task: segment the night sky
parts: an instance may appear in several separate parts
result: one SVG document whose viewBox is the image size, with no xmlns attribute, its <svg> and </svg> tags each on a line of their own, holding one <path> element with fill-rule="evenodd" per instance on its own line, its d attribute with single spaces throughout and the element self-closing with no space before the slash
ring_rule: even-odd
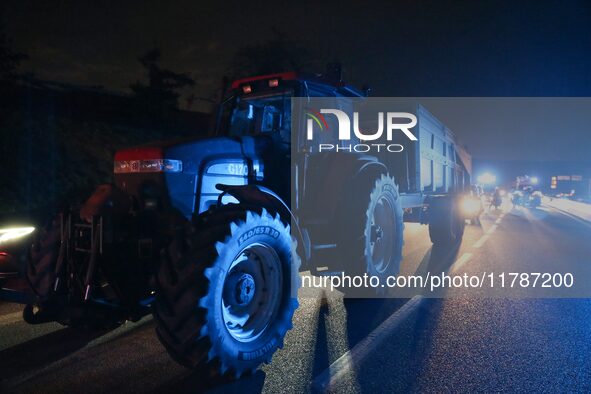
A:
<svg viewBox="0 0 591 394">
<path fill-rule="evenodd" d="M 310 66 L 321 73 L 326 62 L 337 60 L 343 63 L 345 79 L 358 86 L 370 84 L 373 96 L 591 96 L 591 3 L 587 1 L 524 2 L 474 1 L 459 2 L 415 1 L 357 2 L 349 6 L 339 2 L 307 2 L 237 1 L 40 1 L 4 0 L 2 12 L 7 34 L 13 39 L 15 48 L 30 56 L 21 69 L 34 72 L 38 78 L 94 86 L 99 85 L 111 90 L 128 90 L 129 84 L 144 77 L 137 56 L 154 46 L 161 48 L 164 65 L 176 71 L 189 73 L 196 81 L 194 92 L 199 97 L 213 97 L 237 49 L 268 41 L 277 30 L 309 49 L 313 60 Z M 535 134 L 540 138 L 515 138 L 516 129 L 497 127 L 495 137 L 480 138 L 476 131 L 456 130 L 476 157 L 511 159 L 543 160 L 556 132 L 554 127 L 540 128 L 538 123 Z M 552 151 L 552 160 L 584 160 L 591 145 L 591 133 L 584 119 L 565 131 L 571 144 L 558 144 Z"/>
</svg>

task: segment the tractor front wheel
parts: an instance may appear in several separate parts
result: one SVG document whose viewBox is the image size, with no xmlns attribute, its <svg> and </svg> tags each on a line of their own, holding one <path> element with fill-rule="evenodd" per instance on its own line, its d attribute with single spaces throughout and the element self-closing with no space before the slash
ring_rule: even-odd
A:
<svg viewBox="0 0 591 394">
<path fill-rule="evenodd" d="M 263 362 L 268 363 L 276 350 L 282 346 L 285 335 L 292 326 L 292 318 L 297 305 L 297 291 L 299 287 L 298 269 L 300 264 L 290 232 L 290 228 L 278 216 L 273 216 L 264 210 L 258 212 L 234 206 L 225 206 L 197 221 L 184 235 L 172 241 L 163 256 L 157 279 L 157 296 L 154 311 L 159 338 L 173 358 L 180 363 L 191 368 L 212 371 L 217 375 L 238 377 L 256 370 Z"/>
</svg>

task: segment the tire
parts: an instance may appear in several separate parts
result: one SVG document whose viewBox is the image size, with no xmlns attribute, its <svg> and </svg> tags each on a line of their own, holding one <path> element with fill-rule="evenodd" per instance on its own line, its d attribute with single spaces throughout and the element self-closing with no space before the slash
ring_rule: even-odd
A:
<svg viewBox="0 0 591 394">
<path fill-rule="evenodd" d="M 25 275 L 26 280 L 36 296 L 36 303 L 32 305 L 26 305 L 23 311 L 23 319 L 30 324 L 37 324 L 46 322 L 55 321 L 65 326 L 86 332 L 98 330 L 113 329 L 121 325 L 124 319 L 112 313 L 106 312 L 99 313 L 82 308 L 72 309 L 66 298 L 65 289 L 54 291 L 56 276 L 55 270 L 58 258 L 61 240 L 61 215 L 55 215 L 38 233 L 34 239 L 28 257 Z"/>
<path fill-rule="evenodd" d="M 477 216 L 476 217 L 468 219 L 469 220 L 469 224 L 476 226 L 481 226 L 480 218 L 481 217 Z"/>
<path fill-rule="evenodd" d="M 429 202 L 429 232 L 430 238 L 433 244 L 439 246 L 451 246 L 462 239 L 465 228 L 465 221 L 460 214 L 456 200 L 450 198 L 445 197 L 441 198 L 432 198 Z"/>
<path fill-rule="evenodd" d="M 206 214 L 206 218 L 197 222 L 174 239 L 163 254 L 157 278 L 157 293 L 153 312 L 157 323 L 157 335 L 171 356 L 182 365 L 219 376 L 231 376 L 237 378 L 246 373 L 253 373 L 263 362 L 269 363 L 275 351 L 283 346 L 284 337 L 292 325 L 292 317 L 298 306 L 297 293 L 300 283 L 298 271 L 300 263 L 288 226 L 262 209 L 260 213 L 234 206 L 224 206 L 216 212 Z"/>
<path fill-rule="evenodd" d="M 463 238 L 463 237 L 465 230 L 466 223 L 465 219 L 461 213 L 461 211 L 457 202 L 454 202 L 455 210 L 455 221 L 456 219 L 455 226 L 455 237 L 457 242 L 460 242 Z"/>
<path fill-rule="evenodd" d="M 337 253 L 342 264 L 346 275 L 361 275 L 365 274 L 379 278 L 381 284 L 385 283 L 387 276 L 394 276 L 399 273 L 402 257 L 404 222 L 398 187 L 392 177 L 382 174 L 379 178 L 370 180 L 364 179 L 365 185 L 359 185 L 354 190 L 360 190 L 361 194 L 354 193 L 342 210 L 340 214 L 345 220 L 338 229 Z M 365 297 L 383 293 L 386 288 L 378 287 L 371 289 L 358 289 L 350 287 L 341 287 L 341 291 L 350 297 L 363 296 Z"/>
<path fill-rule="evenodd" d="M 47 301 L 52 293 L 55 280 L 55 271 L 61 238 L 60 233 L 61 229 L 60 216 L 56 215 L 35 236 L 29 253 L 25 275 L 26 279 L 36 296 L 41 307 Z"/>
</svg>

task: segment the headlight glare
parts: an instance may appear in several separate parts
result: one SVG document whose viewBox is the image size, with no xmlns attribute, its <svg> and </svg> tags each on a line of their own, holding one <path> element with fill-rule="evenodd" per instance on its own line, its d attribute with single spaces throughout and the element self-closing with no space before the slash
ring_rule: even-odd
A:
<svg viewBox="0 0 591 394">
<path fill-rule="evenodd" d="M 16 239 L 21 238 L 32 233 L 35 229 L 35 227 L 15 227 L 13 228 L 4 228 L 0 229 L 0 245 Z"/>
<path fill-rule="evenodd" d="M 467 196 L 462 199 L 460 207 L 462 213 L 465 217 L 469 218 L 475 216 L 480 212 L 481 208 L 481 200 L 478 198 Z"/>
</svg>

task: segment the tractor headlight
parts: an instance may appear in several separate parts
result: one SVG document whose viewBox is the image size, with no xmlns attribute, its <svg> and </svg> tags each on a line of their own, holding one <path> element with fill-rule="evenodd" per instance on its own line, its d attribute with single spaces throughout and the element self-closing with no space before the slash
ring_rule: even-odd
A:
<svg viewBox="0 0 591 394">
<path fill-rule="evenodd" d="M 4 244 L 17 239 L 21 238 L 30 234 L 35 230 L 35 227 L 16 227 L 12 228 L 6 228 L 0 229 L 0 245 Z"/>
<path fill-rule="evenodd" d="M 469 218 L 478 215 L 481 209 L 482 204 L 480 199 L 472 196 L 465 196 L 461 201 L 460 208 L 463 216 Z"/>
<path fill-rule="evenodd" d="M 178 172 L 182 172 L 182 163 L 180 160 L 162 159 L 149 159 L 145 160 L 117 160 L 114 164 L 114 173 L 157 173 L 170 172 L 174 173 Z"/>
</svg>

